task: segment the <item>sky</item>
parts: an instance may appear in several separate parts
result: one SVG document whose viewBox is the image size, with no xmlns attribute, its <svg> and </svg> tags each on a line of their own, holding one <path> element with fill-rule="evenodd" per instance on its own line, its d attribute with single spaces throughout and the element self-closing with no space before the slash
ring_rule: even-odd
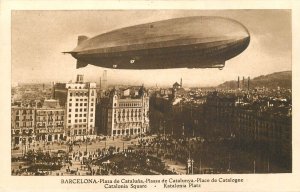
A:
<svg viewBox="0 0 300 192">
<path fill-rule="evenodd" d="M 183 85 L 188 87 L 193 86 L 214 86 L 229 80 L 237 79 L 238 75 L 253 78 L 259 76 L 281 71 L 292 70 L 291 56 L 292 52 L 291 14 L 290 10 L 259 10 L 139 10 L 124 10 L 70 11 L 12 11 L 12 83 L 27 83 L 38 82 L 42 83 L 55 82 L 64 82 L 75 81 L 77 74 L 83 74 L 85 81 L 90 81 L 99 82 L 104 70 L 107 70 L 107 80 L 108 84 L 126 84 L 151 86 L 155 85 L 162 86 L 171 86 L 175 81 L 179 82 L 181 77 L 183 80 Z M 130 70 L 108 69 L 90 65 L 84 68 L 76 69 L 76 60 L 70 55 L 61 53 L 64 51 L 71 51 L 77 46 L 77 36 L 84 35 L 91 37 L 116 29 L 128 26 L 172 18 L 183 17 L 187 16 L 219 16 L 226 17 L 237 20 L 247 27 L 250 33 L 251 38 L 250 43 L 247 49 L 239 55 L 227 61 L 223 70 L 215 69 L 171 69 L 149 70 Z"/>
</svg>

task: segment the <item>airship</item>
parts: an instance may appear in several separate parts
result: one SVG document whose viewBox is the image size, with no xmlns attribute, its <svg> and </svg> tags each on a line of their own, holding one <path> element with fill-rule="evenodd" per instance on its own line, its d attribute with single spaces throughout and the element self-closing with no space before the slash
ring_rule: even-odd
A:
<svg viewBox="0 0 300 192">
<path fill-rule="evenodd" d="M 196 16 L 188 17 L 176 18 L 131 26 L 104 33 L 91 38 L 84 36 L 79 36 L 76 48 L 68 52 L 64 52 L 72 55 L 77 61 L 76 68 L 82 68 L 89 64 L 105 68 L 122 69 L 159 69 L 182 68 L 216 68 L 223 69 L 226 61 L 235 57 L 241 53 L 248 47 L 250 40 L 250 35 L 248 30 L 244 25 L 237 21 L 232 19 L 222 17 L 210 16 Z"/>
</svg>

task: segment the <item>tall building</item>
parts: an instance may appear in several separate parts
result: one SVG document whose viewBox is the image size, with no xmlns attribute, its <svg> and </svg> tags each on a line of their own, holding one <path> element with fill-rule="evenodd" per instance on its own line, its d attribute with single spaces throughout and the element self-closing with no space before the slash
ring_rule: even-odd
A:
<svg viewBox="0 0 300 192">
<path fill-rule="evenodd" d="M 149 99 L 148 94 L 143 86 L 136 90 L 134 88 L 122 90 L 118 90 L 114 89 L 110 91 L 109 97 L 103 98 L 99 104 L 99 132 L 111 136 L 119 136 L 140 135 L 149 132 Z"/>
<path fill-rule="evenodd" d="M 96 88 L 96 83 L 84 82 L 83 79 L 83 75 L 78 75 L 76 83 L 57 83 L 54 87 L 54 98 L 59 100 L 60 105 L 65 107 L 66 113 L 66 127 L 65 132 L 68 139 L 76 140 L 77 139 L 83 139 L 86 135 L 90 138 L 95 136 L 96 132 L 95 123 L 95 115 L 96 95 L 97 97 Z"/>
</svg>

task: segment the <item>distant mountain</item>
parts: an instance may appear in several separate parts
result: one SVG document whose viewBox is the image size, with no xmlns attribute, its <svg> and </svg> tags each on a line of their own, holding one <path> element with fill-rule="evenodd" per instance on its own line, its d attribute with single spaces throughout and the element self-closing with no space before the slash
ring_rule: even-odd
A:
<svg viewBox="0 0 300 192">
<path fill-rule="evenodd" d="M 276 72 L 271 74 L 259 76 L 252 79 L 250 79 L 250 88 L 260 87 L 264 87 L 272 89 L 276 89 L 278 87 L 284 88 L 291 89 L 292 85 L 292 72 L 290 71 L 284 71 L 282 72 Z M 219 88 L 226 88 L 233 89 L 237 88 L 237 80 L 233 80 L 231 81 L 227 81 L 217 86 Z M 241 76 L 240 79 L 240 88 L 242 84 L 243 83 L 242 78 Z M 245 76 L 245 85 L 247 88 L 247 79 Z"/>
</svg>

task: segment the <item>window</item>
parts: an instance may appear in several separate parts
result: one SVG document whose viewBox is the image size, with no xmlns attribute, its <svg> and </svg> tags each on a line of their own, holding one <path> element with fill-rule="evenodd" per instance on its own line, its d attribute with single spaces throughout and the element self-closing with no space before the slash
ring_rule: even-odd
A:
<svg viewBox="0 0 300 192">
<path fill-rule="evenodd" d="M 82 112 L 82 108 L 80 108 L 80 112 Z"/>
<path fill-rule="evenodd" d="M 72 105 L 72 103 L 69 103 L 70 108 Z"/>
<path fill-rule="evenodd" d="M 93 104 L 95 103 L 91 103 L 91 106 L 95 105 Z"/>
<path fill-rule="evenodd" d="M 86 117 L 86 114 L 84 114 L 84 117 Z"/>
<path fill-rule="evenodd" d="M 71 120 L 68 120 L 68 123 L 71 123 Z"/>
<path fill-rule="evenodd" d="M 71 114 L 69 114 L 69 118 L 71 118 Z"/>
<path fill-rule="evenodd" d="M 93 122 L 93 119 L 90 119 L 90 122 Z"/>
<path fill-rule="evenodd" d="M 78 108 L 77 109 L 76 107 L 75 112 L 78 112 Z"/>
<path fill-rule="evenodd" d="M 79 114 L 79 117 L 82 117 L 82 114 Z"/>
<path fill-rule="evenodd" d="M 93 108 L 91 108 L 91 111 L 93 111 Z"/>
<path fill-rule="evenodd" d="M 87 103 L 84 103 L 84 106 L 87 106 Z"/>
<path fill-rule="evenodd" d="M 86 119 L 83 119 L 83 122 L 86 122 Z"/>
<path fill-rule="evenodd" d="M 75 106 L 78 106 L 78 103 L 76 103 Z"/>
<path fill-rule="evenodd" d="M 79 120 L 75 119 L 75 123 L 77 123 L 77 121 Z"/>
<path fill-rule="evenodd" d="M 75 114 L 75 117 L 78 117 L 78 114 Z"/>
<path fill-rule="evenodd" d="M 81 106 L 84 104 L 80 103 L 80 107 Z"/>
<path fill-rule="evenodd" d="M 72 98 L 70 98 L 69 101 L 72 101 Z"/>
<path fill-rule="evenodd" d="M 69 112 L 73 111 L 71 110 L 73 109 L 69 109 Z"/>
<path fill-rule="evenodd" d="M 72 97 L 72 93 L 70 93 L 70 97 Z M 70 87 L 69 86 L 69 88 L 70 88 Z"/>
<path fill-rule="evenodd" d="M 92 114 L 91 112 L 90 117 L 93 117 L 93 113 Z"/>
</svg>

